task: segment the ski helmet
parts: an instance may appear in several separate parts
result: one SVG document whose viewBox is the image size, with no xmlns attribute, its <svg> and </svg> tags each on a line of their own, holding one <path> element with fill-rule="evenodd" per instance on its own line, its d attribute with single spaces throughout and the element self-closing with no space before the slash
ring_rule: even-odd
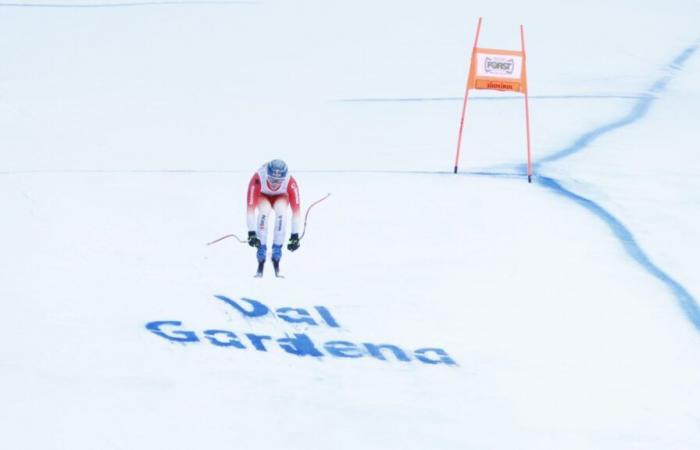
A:
<svg viewBox="0 0 700 450">
<path fill-rule="evenodd" d="M 277 191 L 281 186 L 287 176 L 288 170 L 286 163 L 284 161 L 277 159 L 268 162 L 266 170 L 267 174 L 267 184 L 269 188 L 273 191 Z"/>
<path fill-rule="evenodd" d="M 267 176 L 275 178 L 284 178 L 287 176 L 288 170 L 286 163 L 284 161 L 277 159 L 270 161 L 267 165 Z"/>
</svg>

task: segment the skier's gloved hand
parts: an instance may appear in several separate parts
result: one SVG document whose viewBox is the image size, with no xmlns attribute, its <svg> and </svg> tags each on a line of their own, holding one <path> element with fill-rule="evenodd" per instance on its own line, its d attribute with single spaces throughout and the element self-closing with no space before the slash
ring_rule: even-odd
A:
<svg viewBox="0 0 700 450">
<path fill-rule="evenodd" d="M 300 246 L 300 241 L 298 233 L 292 233 L 289 240 L 287 247 L 289 251 L 293 251 L 297 250 Z"/>
<path fill-rule="evenodd" d="M 255 231 L 249 231 L 248 234 L 248 244 L 252 247 L 259 247 L 261 243 L 259 239 L 258 239 Z"/>
</svg>

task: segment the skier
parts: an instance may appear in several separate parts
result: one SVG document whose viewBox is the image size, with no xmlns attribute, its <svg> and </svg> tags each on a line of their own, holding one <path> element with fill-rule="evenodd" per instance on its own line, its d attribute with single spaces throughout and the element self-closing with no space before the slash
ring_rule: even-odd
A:
<svg viewBox="0 0 700 450">
<path fill-rule="evenodd" d="M 291 206 L 292 212 L 291 235 L 287 246 L 288 250 L 293 252 L 300 247 L 299 231 L 300 227 L 300 198 L 298 185 L 294 177 L 289 175 L 286 163 L 278 158 L 263 165 L 250 179 L 247 195 L 247 211 L 248 245 L 257 248 L 257 255 L 258 267 L 256 277 L 262 276 L 267 253 L 267 239 L 270 220 L 270 216 L 274 213 L 274 227 L 271 257 L 276 276 L 279 276 L 279 263 L 282 256 L 282 247 L 285 235 L 286 217 L 287 206 Z M 255 213 L 256 207 L 258 214 L 256 220 Z"/>
</svg>

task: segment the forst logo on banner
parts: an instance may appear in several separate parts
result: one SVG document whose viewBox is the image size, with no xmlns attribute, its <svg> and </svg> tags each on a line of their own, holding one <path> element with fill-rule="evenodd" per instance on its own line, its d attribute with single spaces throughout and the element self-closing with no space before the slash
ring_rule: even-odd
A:
<svg viewBox="0 0 700 450">
<path fill-rule="evenodd" d="M 494 57 L 488 57 L 488 55 L 485 59 L 485 65 L 484 69 L 486 73 L 496 75 L 512 75 L 514 68 L 514 58 Z"/>
<path fill-rule="evenodd" d="M 327 307 L 317 306 L 309 308 L 282 307 L 274 309 L 257 300 L 245 298 L 236 299 L 216 294 L 215 298 L 221 301 L 246 320 L 248 327 L 256 324 L 252 319 L 275 319 L 289 328 L 292 333 L 285 332 L 283 336 L 277 337 L 248 330 L 241 332 L 237 330 L 215 328 L 198 331 L 192 329 L 179 320 L 164 320 L 148 322 L 145 327 L 148 331 L 172 343 L 191 345 L 207 342 L 215 347 L 264 352 L 279 349 L 285 353 L 300 357 L 308 356 L 318 358 L 330 357 L 354 359 L 368 357 L 383 361 L 417 362 L 428 365 L 441 365 L 456 366 L 457 364 L 444 349 L 436 347 L 424 347 L 411 351 L 394 344 L 362 342 L 358 344 L 347 340 L 332 340 L 319 343 L 308 334 L 298 332 L 301 325 L 307 331 L 323 327 L 327 329 L 341 329 L 339 322 Z"/>
<path fill-rule="evenodd" d="M 523 70 L 523 57 L 518 55 L 501 54 L 494 50 L 483 50 L 477 52 L 475 58 L 474 77 L 473 81 L 475 89 L 493 89 L 485 86 L 487 81 L 498 81 L 508 83 L 511 87 L 502 90 L 508 90 L 518 92 L 524 87 L 522 74 Z"/>
</svg>

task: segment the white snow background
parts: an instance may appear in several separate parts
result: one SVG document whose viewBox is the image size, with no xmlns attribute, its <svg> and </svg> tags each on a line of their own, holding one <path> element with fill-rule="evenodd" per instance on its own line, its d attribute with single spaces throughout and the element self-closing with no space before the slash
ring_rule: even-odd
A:
<svg viewBox="0 0 700 450">
<path fill-rule="evenodd" d="M 695 0 L 550 2 L 383 1 L 119 2 L 0 2 L 0 285 L 2 289 L 2 343 L 0 347 L 0 447 L 7 449 L 531 449 L 690 450 L 700 448 L 700 280 L 695 256 L 700 248 L 700 86 L 700 3 Z M 285 158 L 300 184 L 303 209 L 330 191 L 333 196 L 313 209 L 300 251 L 282 257 L 285 279 L 254 279 L 255 251 L 230 239 L 208 247 L 205 243 L 230 232 L 245 235 L 245 191 L 252 172 L 268 159 Z M 524 176 L 525 140 L 523 97 L 510 94 L 474 91 L 468 106 L 459 176 L 451 174 L 468 60 L 479 16 L 484 18 L 480 42 L 482 47 L 519 49 L 519 24 L 525 25 L 535 177 L 530 185 Z M 272 309 L 291 307 L 307 309 L 319 325 L 287 323 L 279 314 L 247 318 L 215 296 L 256 299 Z M 296 356 L 284 350 L 275 340 L 298 333 L 307 334 L 324 356 Z M 199 342 L 175 343 L 146 329 L 154 321 L 182 322 L 162 329 L 196 331 Z M 234 332 L 246 349 L 213 345 L 202 333 L 209 328 Z M 457 365 L 423 363 L 412 351 L 430 346 L 444 349 Z M 359 359 L 329 355 L 323 343 L 340 340 L 355 343 Z M 384 348 L 384 360 L 370 354 L 363 343 L 392 344 L 406 351 L 408 362 Z M 324 306 L 340 324 L 337 328 L 320 321 L 316 306 Z M 253 348 L 249 334 L 269 335 L 264 351 Z"/>
</svg>

